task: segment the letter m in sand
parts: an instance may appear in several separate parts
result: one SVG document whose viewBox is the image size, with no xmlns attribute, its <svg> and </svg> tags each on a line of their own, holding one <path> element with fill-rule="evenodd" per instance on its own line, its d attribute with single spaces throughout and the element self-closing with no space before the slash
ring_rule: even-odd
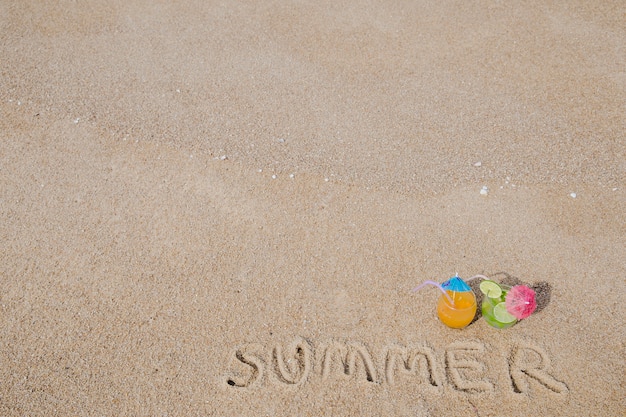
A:
<svg viewBox="0 0 626 417">
<path fill-rule="evenodd" d="M 369 352 L 365 347 L 354 343 L 345 344 L 333 342 L 326 346 L 322 360 L 322 375 L 323 379 L 328 379 L 331 374 L 339 368 L 339 375 L 353 377 L 357 377 L 363 374 L 368 382 L 377 382 L 377 376 L 376 369 Z"/>
<path fill-rule="evenodd" d="M 403 376 L 407 376 L 414 375 L 418 377 L 421 383 L 425 383 L 435 387 L 442 386 L 441 380 L 438 377 L 435 369 L 436 365 L 434 352 L 430 348 L 424 347 L 412 347 L 392 346 L 387 349 L 385 357 L 385 372 L 387 382 L 392 386 L 395 382 L 396 373 L 398 372 Z"/>
</svg>

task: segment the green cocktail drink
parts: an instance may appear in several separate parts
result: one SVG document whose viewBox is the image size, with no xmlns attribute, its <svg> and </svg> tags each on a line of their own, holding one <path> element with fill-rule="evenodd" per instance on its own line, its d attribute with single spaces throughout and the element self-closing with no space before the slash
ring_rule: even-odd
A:
<svg viewBox="0 0 626 417">
<path fill-rule="evenodd" d="M 497 328 L 504 329 L 513 326 L 517 321 L 516 317 L 512 315 L 507 311 L 505 301 L 506 295 L 511 289 L 511 287 L 504 285 L 500 285 L 492 281 L 484 280 L 486 281 L 481 282 L 480 288 L 484 295 L 482 306 L 482 315 L 490 326 Z"/>
</svg>

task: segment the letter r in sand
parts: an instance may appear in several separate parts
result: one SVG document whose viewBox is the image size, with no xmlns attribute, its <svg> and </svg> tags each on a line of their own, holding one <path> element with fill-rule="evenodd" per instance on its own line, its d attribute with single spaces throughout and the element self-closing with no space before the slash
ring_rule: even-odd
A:
<svg viewBox="0 0 626 417">
<path fill-rule="evenodd" d="M 547 372 L 550 366 L 549 358 L 543 350 L 535 346 L 531 346 L 527 344 L 521 344 L 513 348 L 509 361 L 509 369 L 512 386 L 515 393 L 527 393 L 530 388 L 529 380 L 534 380 L 546 388 L 556 393 L 560 394 L 567 393 L 568 389 L 567 385 L 556 379 Z"/>
</svg>

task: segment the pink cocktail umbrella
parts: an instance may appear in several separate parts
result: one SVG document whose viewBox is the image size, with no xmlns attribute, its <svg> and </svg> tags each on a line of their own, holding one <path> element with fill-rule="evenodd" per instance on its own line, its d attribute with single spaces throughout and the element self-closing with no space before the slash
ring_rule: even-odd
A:
<svg viewBox="0 0 626 417">
<path fill-rule="evenodd" d="M 506 295 L 505 303 L 507 311 L 519 320 L 529 317 L 535 310 L 537 306 L 535 295 L 535 291 L 524 285 L 518 285 L 511 288 L 511 289 Z"/>
</svg>

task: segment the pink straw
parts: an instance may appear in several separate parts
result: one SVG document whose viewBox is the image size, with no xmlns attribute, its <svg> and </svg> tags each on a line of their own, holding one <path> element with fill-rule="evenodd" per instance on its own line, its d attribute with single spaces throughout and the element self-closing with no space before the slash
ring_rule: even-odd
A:
<svg viewBox="0 0 626 417">
<path fill-rule="evenodd" d="M 433 285 L 437 287 L 446 297 L 453 306 L 454 302 L 447 292 L 444 290 L 440 283 L 434 281 L 428 280 L 421 284 L 417 287 L 412 290 L 412 292 L 416 292 L 422 288 L 426 285 Z"/>
</svg>

